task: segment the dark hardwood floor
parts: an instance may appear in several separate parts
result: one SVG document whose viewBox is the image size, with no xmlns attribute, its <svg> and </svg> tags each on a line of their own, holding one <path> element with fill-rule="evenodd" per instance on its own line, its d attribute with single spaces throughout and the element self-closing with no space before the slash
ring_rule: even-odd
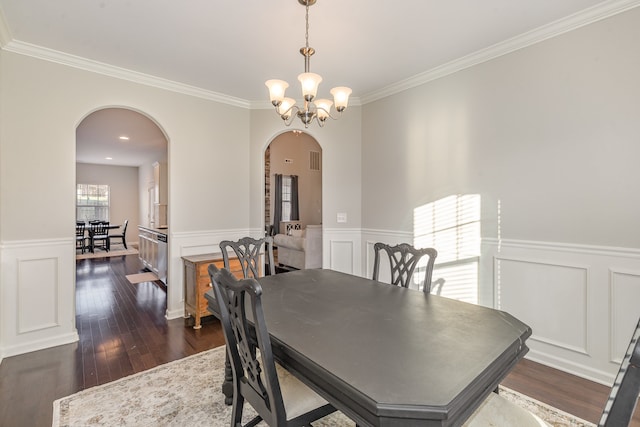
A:
<svg viewBox="0 0 640 427">
<path fill-rule="evenodd" d="M 52 426 L 52 402 L 57 399 L 95 385 L 101 384 L 224 344 L 224 337 L 218 321 L 209 317 L 199 331 L 187 326 L 183 319 L 166 320 L 164 316 L 166 308 L 166 291 L 160 282 L 146 282 L 133 285 L 124 276 L 142 271 L 142 266 L 137 255 L 90 259 L 77 261 L 76 284 L 76 323 L 80 340 L 76 343 L 7 358 L 0 365 L 0 427 Z"/>
<path fill-rule="evenodd" d="M 211 317 L 205 318 L 202 329 L 196 330 L 186 325 L 183 319 L 167 320 L 163 317 L 166 309 L 166 291 L 160 283 L 147 282 L 131 285 L 124 275 L 140 272 L 142 267 L 136 255 L 91 259 L 77 261 L 76 322 L 80 340 L 76 343 L 7 358 L 0 365 L 0 427 L 50 426 L 52 419 L 52 402 L 56 399 L 96 385 L 101 384 L 224 344 L 224 339 L 219 323 Z M 597 422 L 609 392 L 607 387 L 525 360 L 520 362 L 504 381 L 504 385 L 592 422 Z"/>
</svg>

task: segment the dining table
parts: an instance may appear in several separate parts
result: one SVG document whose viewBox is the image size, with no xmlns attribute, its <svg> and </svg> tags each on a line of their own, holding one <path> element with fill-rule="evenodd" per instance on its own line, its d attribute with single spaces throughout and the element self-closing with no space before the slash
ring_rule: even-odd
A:
<svg viewBox="0 0 640 427">
<path fill-rule="evenodd" d="M 419 291 L 395 286 L 354 275 L 326 269 L 307 269 L 258 278 L 263 291 L 262 304 L 275 358 L 284 367 L 360 426 L 459 426 L 465 421 L 527 352 L 526 340 L 531 334 L 531 328 L 506 312 Z M 210 311 L 215 314 L 218 310 L 213 291 L 205 293 Z"/>
<path fill-rule="evenodd" d="M 87 249 L 93 254 L 94 250 L 92 243 L 91 245 L 94 226 L 96 224 L 87 223 L 85 226 L 86 240 L 88 240 L 89 244 L 87 245 Z M 102 226 L 106 228 L 109 230 L 117 229 L 123 226 L 119 224 L 107 224 Z M 79 225 L 77 222 L 76 227 Z"/>
</svg>

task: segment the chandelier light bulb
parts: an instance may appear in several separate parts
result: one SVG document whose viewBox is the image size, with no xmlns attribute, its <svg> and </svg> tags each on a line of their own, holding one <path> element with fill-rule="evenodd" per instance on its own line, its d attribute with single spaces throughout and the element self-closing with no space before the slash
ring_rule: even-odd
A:
<svg viewBox="0 0 640 427">
<path fill-rule="evenodd" d="M 351 88 L 345 87 L 336 87 L 331 89 L 330 93 L 334 96 L 335 107 L 338 112 L 342 112 L 346 109 L 348 105 L 348 101 L 349 97 L 352 92 Z"/>
<path fill-rule="evenodd" d="M 315 97 L 317 93 L 318 87 L 323 78 L 320 75 L 313 73 L 306 72 L 299 75 L 297 79 L 301 82 L 303 98 L 307 101 L 312 101 Z"/>
<path fill-rule="evenodd" d="M 285 96 L 285 92 L 289 85 L 286 81 L 274 79 L 272 79 L 265 82 L 265 85 L 269 88 L 270 100 L 273 105 L 277 107 L 283 100 Z"/>
<path fill-rule="evenodd" d="M 283 120 L 287 120 L 291 117 L 292 108 L 295 104 L 295 100 L 291 98 L 284 98 L 281 102 L 278 107 L 278 112 L 283 119 Z"/>
<path fill-rule="evenodd" d="M 320 75 L 310 72 L 310 59 L 315 53 L 315 49 L 309 46 L 309 7 L 315 4 L 317 0 L 296 0 L 306 9 L 305 20 L 306 25 L 305 38 L 305 46 L 298 51 L 304 58 L 304 72 L 297 77 L 301 85 L 304 102 L 301 106 L 296 105 L 294 100 L 290 98 L 285 98 L 285 91 L 289 86 L 286 81 L 274 79 L 264 82 L 269 90 L 270 101 L 286 126 L 290 126 L 296 117 L 303 123 L 306 129 L 315 118 L 317 123 L 322 128 L 328 118 L 335 120 L 339 117 L 331 115 L 331 107 L 335 104 L 335 111 L 341 113 L 347 108 L 349 97 L 352 92 L 349 87 L 337 87 L 331 90 L 334 100 L 321 99 L 315 100 L 318 88 L 323 79 Z"/>
<path fill-rule="evenodd" d="M 319 120 L 324 121 L 329 117 L 329 113 L 333 102 L 327 99 L 318 99 L 314 101 L 316 108 L 316 113 Z"/>
</svg>

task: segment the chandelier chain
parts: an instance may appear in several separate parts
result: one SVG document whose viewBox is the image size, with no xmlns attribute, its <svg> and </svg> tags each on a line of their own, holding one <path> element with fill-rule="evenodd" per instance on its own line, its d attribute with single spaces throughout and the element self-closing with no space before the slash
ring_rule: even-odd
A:
<svg viewBox="0 0 640 427">
<path fill-rule="evenodd" d="M 306 47 L 308 51 L 309 47 L 309 4 L 307 0 L 306 5 L 306 10 L 305 19 L 306 23 L 305 34 Z"/>
<path fill-rule="evenodd" d="M 351 94 L 351 89 L 347 87 L 334 87 L 330 92 L 334 98 L 333 102 L 326 99 L 316 99 L 317 88 L 322 79 L 320 75 L 310 72 L 310 58 L 316 52 L 309 44 L 309 7 L 315 4 L 317 0 L 297 0 L 300 5 L 305 5 L 305 47 L 300 48 L 300 53 L 304 58 L 304 72 L 297 77 L 302 86 L 303 102 L 302 106 L 298 106 L 293 98 L 285 98 L 285 90 L 290 85 L 284 80 L 272 79 L 264 82 L 269 89 L 270 100 L 286 126 L 291 125 L 295 117 L 299 118 L 306 128 L 315 119 L 321 128 L 329 118 L 338 119 L 330 113 L 333 104 L 337 113 L 341 113 L 347 108 L 349 95 Z"/>
</svg>

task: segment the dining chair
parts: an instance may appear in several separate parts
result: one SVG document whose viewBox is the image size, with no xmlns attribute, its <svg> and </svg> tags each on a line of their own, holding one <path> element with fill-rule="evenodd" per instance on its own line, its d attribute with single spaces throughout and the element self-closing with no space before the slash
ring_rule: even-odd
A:
<svg viewBox="0 0 640 427">
<path fill-rule="evenodd" d="M 108 235 L 109 243 L 109 248 L 111 245 L 111 241 L 115 239 L 120 239 L 125 249 L 129 249 L 127 247 L 126 238 L 126 234 L 128 223 L 128 219 L 124 221 L 122 229 L 122 233 L 118 234 L 110 234 Z"/>
<path fill-rule="evenodd" d="M 417 249 L 408 243 L 403 243 L 393 246 L 379 242 L 374 245 L 375 258 L 374 256 L 373 280 L 379 280 L 380 261 L 382 257 L 383 252 L 387 255 L 389 260 L 391 277 L 390 282 L 394 285 L 409 288 L 413 277 L 414 271 L 418 263 L 424 256 L 428 256 L 428 259 L 421 287 L 424 293 L 430 293 L 433 269 L 437 253 L 436 249 L 432 248 L 425 248 Z"/>
<path fill-rule="evenodd" d="M 93 254 L 96 248 L 101 248 L 108 252 L 110 248 L 108 235 L 109 231 L 109 222 L 105 221 L 102 221 L 91 224 L 89 230 L 90 236 L 90 249 Z"/>
<path fill-rule="evenodd" d="M 233 400 L 231 426 L 240 426 L 245 402 L 249 403 L 259 415 L 244 426 L 254 426 L 262 420 L 270 426 L 297 426 L 306 425 L 335 411 L 333 406 L 274 361 L 271 343 L 264 317 L 261 299 L 262 291 L 261 285 L 253 278 L 238 280 L 226 269 L 218 269 L 214 264 L 210 264 L 208 270 L 218 306 L 233 374 Z M 247 309 L 251 313 L 249 322 L 247 315 Z"/>
<path fill-rule="evenodd" d="M 237 241 L 224 240 L 220 242 L 219 246 L 223 256 L 224 268 L 232 272 L 231 260 L 229 256 L 229 247 L 233 250 L 242 269 L 242 278 L 257 278 L 262 277 L 265 270 L 264 264 L 261 259 L 262 248 L 265 247 L 266 256 L 270 275 L 275 275 L 275 267 L 273 253 L 273 237 L 267 236 L 260 239 L 256 239 L 249 237 L 242 238 Z M 225 380 L 223 384 L 222 391 L 225 396 L 225 403 L 231 406 L 233 390 L 231 388 L 232 380 L 232 372 L 231 365 L 228 355 L 225 361 Z"/>
<path fill-rule="evenodd" d="M 81 249 L 81 253 L 84 254 L 87 248 L 86 241 L 87 243 L 87 238 L 85 235 L 85 225 L 86 224 L 77 222 L 76 225 L 76 249 Z"/>
<path fill-rule="evenodd" d="M 273 237 L 267 236 L 260 239 L 256 239 L 249 237 L 245 237 L 235 241 L 223 240 L 219 245 L 223 257 L 224 267 L 231 271 L 229 253 L 228 249 L 231 248 L 235 254 L 241 266 L 244 279 L 249 277 L 258 278 L 264 275 L 265 268 L 265 262 L 268 264 L 269 274 L 274 276 L 275 270 L 273 251 Z M 263 246 L 265 250 L 266 259 L 263 263 L 261 254 Z"/>
<path fill-rule="evenodd" d="M 637 403 L 640 392 L 640 319 L 633 333 L 628 347 L 623 359 L 601 416 L 598 427 L 625 427 L 630 425 Z M 491 393 L 487 400 L 474 412 L 464 425 L 466 427 L 479 427 L 489 425 L 499 427 L 519 426 L 524 427 L 530 426 L 537 427 L 549 425 L 528 411 L 507 400 L 495 393 Z"/>
</svg>

